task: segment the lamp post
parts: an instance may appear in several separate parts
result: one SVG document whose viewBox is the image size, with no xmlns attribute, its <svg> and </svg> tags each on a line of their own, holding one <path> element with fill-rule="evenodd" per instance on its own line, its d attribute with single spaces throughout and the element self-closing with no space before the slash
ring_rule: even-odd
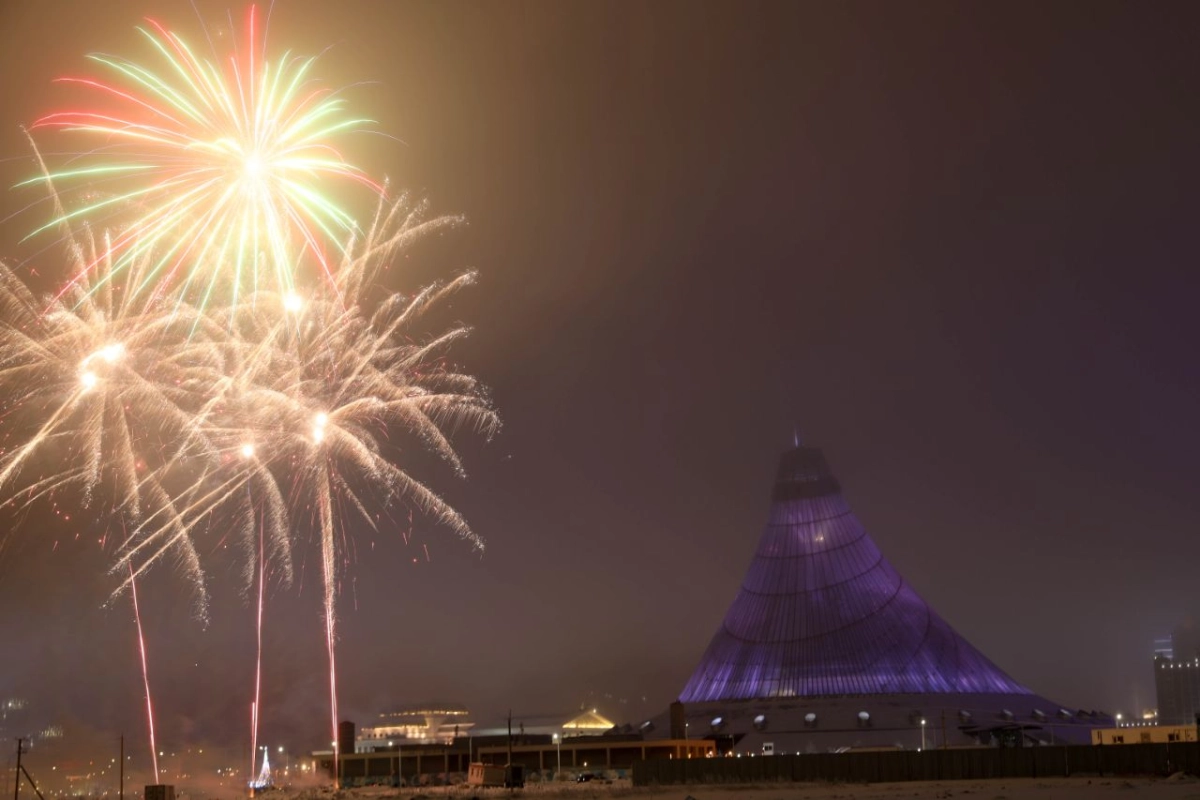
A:
<svg viewBox="0 0 1200 800">
<path fill-rule="evenodd" d="M 290 757 L 283 746 L 279 746 L 276 751 L 284 757 L 284 775 L 285 779 L 288 777 L 290 769 Z"/>
<path fill-rule="evenodd" d="M 925 718 L 920 719 L 921 733 L 921 750 L 923 751 L 926 746 L 925 733 L 927 721 Z"/>
<path fill-rule="evenodd" d="M 559 733 L 553 734 L 553 739 L 556 745 L 557 757 L 557 763 L 555 775 L 555 779 L 556 781 L 561 770 L 561 737 Z"/>
</svg>

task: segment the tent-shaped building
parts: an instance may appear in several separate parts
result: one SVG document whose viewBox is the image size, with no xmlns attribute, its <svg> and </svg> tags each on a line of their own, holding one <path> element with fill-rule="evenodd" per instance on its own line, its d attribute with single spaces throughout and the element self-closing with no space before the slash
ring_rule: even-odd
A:
<svg viewBox="0 0 1200 800">
<path fill-rule="evenodd" d="M 740 752 L 813 752 L 859 746 L 929 747 L 978 743 L 1088 742 L 1092 727 L 1111 725 L 1111 718 L 1093 711 L 1070 710 L 1037 695 L 1005 673 L 943 620 L 891 566 L 847 505 L 820 449 L 798 446 L 782 456 L 773 492 L 769 520 L 737 596 L 683 691 L 668 723 L 671 736 L 714 737 Z"/>
</svg>

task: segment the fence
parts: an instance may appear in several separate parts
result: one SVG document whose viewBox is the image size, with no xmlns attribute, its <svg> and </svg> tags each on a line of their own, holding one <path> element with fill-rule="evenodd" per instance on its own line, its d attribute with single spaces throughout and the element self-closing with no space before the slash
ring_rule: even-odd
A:
<svg viewBox="0 0 1200 800">
<path fill-rule="evenodd" d="M 1200 774 L 1200 742 L 1146 744 L 1009 748 L 984 748 L 908 751 L 859 752 L 731 758 L 675 759 L 634 761 L 631 780 L 635 786 L 689 783 L 738 783 L 815 781 L 856 783 L 1088 775 L 1167 775 L 1180 770 Z"/>
</svg>

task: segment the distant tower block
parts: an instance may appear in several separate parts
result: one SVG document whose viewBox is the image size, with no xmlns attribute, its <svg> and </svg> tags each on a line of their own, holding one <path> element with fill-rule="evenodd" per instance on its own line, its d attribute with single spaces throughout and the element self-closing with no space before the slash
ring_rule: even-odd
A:
<svg viewBox="0 0 1200 800">
<path fill-rule="evenodd" d="M 1034 693 L 1011 678 L 950 627 L 904 580 L 888 562 L 849 509 L 820 449 L 798 446 L 782 455 L 772 497 L 770 516 L 740 590 L 680 697 L 684 703 L 871 695 L 981 694 L 1027 696 Z"/>
</svg>

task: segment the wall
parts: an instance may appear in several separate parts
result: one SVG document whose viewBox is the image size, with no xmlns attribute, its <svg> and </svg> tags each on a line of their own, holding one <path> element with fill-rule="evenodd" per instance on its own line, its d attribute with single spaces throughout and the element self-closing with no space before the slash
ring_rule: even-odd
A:
<svg viewBox="0 0 1200 800">
<path fill-rule="evenodd" d="M 953 780 L 991 778 L 1085 775 L 1167 775 L 1176 771 L 1200 772 L 1200 743 L 1166 743 L 1095 747 L 1087 746 L 1008 748 L 974 748 L 916 751 L 897 751 L 757 757 L 637 761 L 631 766 L 634 786 L 686 783 L 750 783 L 768 781 L 884 782 L 916 780 Z"/>
</svg>

